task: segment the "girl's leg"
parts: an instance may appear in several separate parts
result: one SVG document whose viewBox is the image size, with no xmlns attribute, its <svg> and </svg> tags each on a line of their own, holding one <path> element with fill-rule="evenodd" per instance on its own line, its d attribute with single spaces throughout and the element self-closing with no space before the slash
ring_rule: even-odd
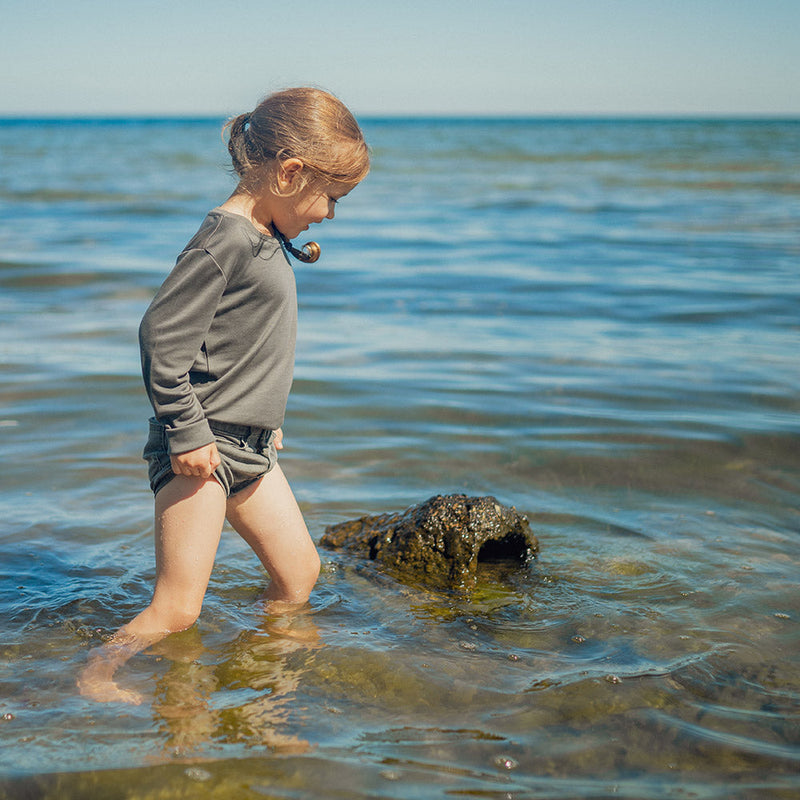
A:
<svg viewBox="0 0 800 800">
<path fill-rule="evenodd" d="M 205 480 L 178 475 L 173 478 L 155 497 L 156 582 L 153 598 L 148 608 L 122 630 L 137 635 L 164 634 L 187 629 L 194 623 L 199 615 L 214 563 L 225 515 L 225 493 L 217 481 L 212 478 Z"/>
<path fill-rule="evenodd" d="M 230 523 L 252 548 L 269 574 L 271 581 L 265 595 L 275 606 L 285 604 L 298 604 L 306 602 L 319 575 L 320 559 L 290 487 L 278 464 L 270 472 L 254 484 L 227 499 L 227 518 Z"/>
<path fill-rule="evenodd" d="M 97 700 L 137 702 L 141 700 L 135 693 L 123 691 L 113 681 L 114 672 L 134 655 L 173 632 L 184 630 L 194 624 L 199 614 L 212 569 L 225 516 L 225 494 L 216 480 L 175 476 L 155 497 L 156 584 L 150 605 L 116 633 L 112 639 L 93 653 L 79 681 L 80 692 Z"/>
</svg>

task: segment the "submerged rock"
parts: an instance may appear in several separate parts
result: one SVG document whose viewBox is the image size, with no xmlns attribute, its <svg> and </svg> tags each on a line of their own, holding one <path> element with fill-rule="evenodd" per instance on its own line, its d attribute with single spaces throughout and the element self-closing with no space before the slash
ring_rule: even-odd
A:
<svg viewBox="0 0 800 800">
<path fill-rule="evenodd" d="M 379 562 L 397 577 L 407 580 L 420 580 L 430 584 L 455 588 L 470 588 L 474 585 L 478 561 L 510 560 L 524 564 L 538 553 L 538 541 L 531 531 L 527 519 L 512 507 L 503 506 L 492 496 L 438 495 L 401 513 L 366 516 L 327 527 L 320 544 L 328 548 L 345 550 Z"/>
</svg>

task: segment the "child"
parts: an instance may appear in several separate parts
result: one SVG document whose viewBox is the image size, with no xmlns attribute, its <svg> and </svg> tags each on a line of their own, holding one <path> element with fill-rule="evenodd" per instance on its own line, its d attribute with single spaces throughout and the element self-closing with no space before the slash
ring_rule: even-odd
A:
<svg viewBox="0 0 800 800">
<path fill-rule="evenodd" d="M 93 654 L 78 683 L 83 694 L 98 700 L 141 701 L 139 696 L 119 688 L 113 680 L 115 670 L 131 656 L 171 633 L 191 627 L 200 613 L 225 518 L 250 545 L 271 577 L 266 596 L 275 611 L 306 602 L 318 576 L 320 560 L 291 490 L 277 462 L 277 450 L 282 449 L 282 424 L 293 371 L 297 310 L 294 275 L 284 250 L 305 261 L 316 260 L 320 248 L 312 242 L 299 252 L 288 242 L 314 223 L 333 218 L 335 204 L 365 177 L 370 167 L 367 146 L 356 121 L 340 100 L 318 89 L 300 88 L 278 92 L 263 100 L 252 113 L 240 115 L 228 124 L 228 149 L 240 181 L 232 196 L 209 214 L 181 255 L 142 319 L 140 340 L 144 381 L 154 412 L 144 453 L 155 498 L 156 584 L 150 605 Z"/>
</svg>

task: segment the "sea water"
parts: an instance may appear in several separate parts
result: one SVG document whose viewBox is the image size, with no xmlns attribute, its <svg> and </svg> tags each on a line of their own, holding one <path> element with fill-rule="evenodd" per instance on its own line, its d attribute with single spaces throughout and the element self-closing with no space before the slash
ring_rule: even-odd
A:
<svg viewBox="0 0 800 800">
<path fill-rule="evenodd" d="M 297 361 L 281 459 L 315 539 L 333 522 L 405 508 L 437 494 L 491 495 L 527 515 L 542 549 L 530 566 L 483 565 L 473 594 L 448 593 L 397 580 L 356 556 L 323 551 L 323 571 L 307 610 L 288 619 L 267 616 L 258 601 L 267 580 L 256 558 L 232 531 L 225 531 L 200 621 L 128 662 L 118 679 L 146 698 L 140 706 L 93 703 L 75 689 L 89 652 L 148 603 L 153 579 L 152 501 L 141 456 L 149 411 L 140 378 L 136 331 L 146 305 L 208 210 L 234 188 L 218 120 L 6 120 L 0 130 L 0 797 L 477 798 L 791 798 L 800 794 L 800 512 L 800 122 L 788 120 L 364 120 L 375 167 L 366 181 L 337 206 L 336 219 L 311 232 L 324 253 L 316 265 L 295 264 L 300 308 Z"/>
</svg>

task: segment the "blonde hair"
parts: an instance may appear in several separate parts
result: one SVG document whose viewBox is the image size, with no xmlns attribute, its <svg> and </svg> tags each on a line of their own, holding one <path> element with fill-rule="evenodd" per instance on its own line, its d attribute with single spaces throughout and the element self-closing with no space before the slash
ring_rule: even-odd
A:
<svg viewBox="0 0 800 800">
<path fill-rule="evenodd" d="M 366 176 L 369 170 L 369 152 L 360 127 L 346 106 L 332 94 L 316 88 L 302 87 L 279 91 L 262 100 L 252 112 L 239 115 L 228 122 L 223 130 L 228 132 L 228 146 L 233 168 L 239 176 L 243 189 L 253 189 L 270 180 L 269 188 L 278 195 L 277 177 L 280 164 L 290 158 L 300 159 L 305 165 L 293 194 L 312 182 L 337 183 L 354 186 Z"/>
</svg>

